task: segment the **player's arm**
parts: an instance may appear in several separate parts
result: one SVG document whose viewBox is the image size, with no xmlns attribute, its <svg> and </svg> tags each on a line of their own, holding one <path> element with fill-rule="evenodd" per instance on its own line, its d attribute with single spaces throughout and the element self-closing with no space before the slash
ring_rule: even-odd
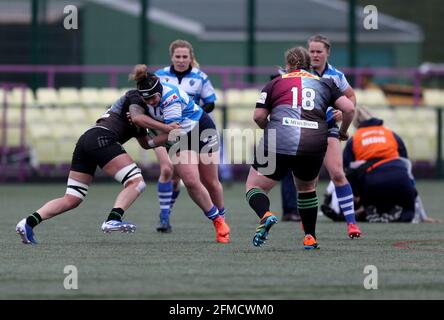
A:
<svg viewBox="0 0 444 320">
<path fill-rule="evenodd" d="M 256 102 L 256 108 L 254 112 L 253 119 L 256 123 L 261 129 L 265 129 L 265 128 L 268 123 L 268 117 L 271 111 L 270 101 L 271 89 L 274 82 L 272 81 L 271 81 L 264 87 L 260 94 L 259 98 Z"/>
<path fill-rule="evenodd" d="M 203 104 L 201 108 L 207 113 L 211 113 L 214 109 L 215 107 L 215 103 L 213 102 L 209 102 L 211 103 L 207 103 Z"/>
<path fill-rule="evenodd" d="M 137 137 L 137 140 L 140 146 L 144 149 L 150 149 L 155 148 L 159 146 L 162 146 L 167 142 L 168 138 L 168 134 L 166 133 L 162 133 L 157 136 L 153 137 L 151 137 L 147 135 L 139 137 Z"/>
<path fill-rule="evenodd" d="M 343 93 L 347 98 L 351 100 L 354 106 L 356 106 L 356 96 L 354 91 L 352 87 L 350 86 L 348 86 L 343 92 Z"/>
<path fill-rule="evenodd" d="M 352 122 L 354 114 L 354 105 L 352 101 L 343 94 L 332 79 L 321 79 L 321 81 L 329 87 L 330 95 L 330 101 L 329 105 L 333 105 L 335 108 L 339 109 L 342 113 L 342 122 L 339 131 L 339 136 L 340 140 L 348 140 L 348 135 L 347 131 L 349 127 Z"/>
<path fill-rule="evenodd" d="M 141 137 L 137 137 L 137 140 L 140 146 L 144 149 L 150 149 L 150 147 L 148 143 L 149 137 L 145 135 L 146 136 Z"/>
<path fill-rule="evenodd" d="M 150 128 L 162 131 L 167 133 L 174 129 L 175 129 L 179 126 L 175 123 L 171 124 L 165 124 L 161 122 L 157 121 L 145 114 L 144 109 L 140 106 L 135 104 L 129 105 L 129 112 L 132 123 L 137 126 L 144 128 Z"/>
<path fill-rule="evenodd" d="M 148 137 L 147 143 L 148 145 L 148 149 L 153 148 L 155 148 L 161 146 L 165 146 L 168 142 L 173 143 L 177 142 L 181 135 L 183 135 L 184 130 L 176 129 L 178 130 L 174 130 L 169 133 L 162 133 L 158 135 L 154 136 Z"/>
<path fill-rule="evenodd" d="M 216 95 L 215 90 L 211 82 L 208 77 L 204 72 L 199 72 L 202 77 L 203 84 L 200 93 L 202 104 L 201 108 L 207 113 L 211 113 L 214 109 L 215 107 Z"/>
<path fill-rule="evenodd" d="M 356 98 L 355 93 L 352 87 L 348 85 L 346 89 L 343 92 L 343 93 L 347 98 L 351 100 L 354 106 L 356 106 Z M 340 110 L 334 109 L 333 112 L 333 118 L 336 123 L 337 121 L 337 123 L 342 121 L 342 113 Z"/>
<path fill-rule="evenodd" d="M 162 133 L 150 139 L 148 142 L 150 146 L 151 147 L 155 147 L 164 145 L 168 140 L 168 138 L 169 134 L 165 133 Z"/>
<path fill-rule="evenodd" d="M 340 90 L 347 98 L 351 100 L 354 106 L 356 106 L 356 96 L 354 90 L 350 85 L 347 79 L 343 73 L 342 75 L 339 79 L 339 81 L 337 84 L 337 85 Z"/>
<path fill-rule="evenodd" d="M 210 113 L 214 110 L 215 106 L 216 95 L 215 94 L 214 89 L 209 81 L 207 81 L 207 83 L 203 88 L 201 94 L 206 97 L 201 97 L 202 106 L 201 107 L 206 113 Z"/>
<path fill-rule="evenodd" d="M 349 127 L 352 122 L 354 115 L 354 106 L 352 102 L 347 97 L 343 96 L 342 96 L 335 100 L 334 106 L 335 105 L 341 112 L 342 110 L 342 120 L 341 125 L 339 131 L 339 136 L 340 140 L 346 140 L 348 139 L 348 135 L 347 131 Z"/>
<path fill-rule="evenodd" d="M 261 129 L 265 129 L 266 126 L 268 122 L 269 111 L 268 109 L 260 108 L 256 108 L 254 112 L 254 114 L 253 119 L 256 123 Z"/>
</svg>

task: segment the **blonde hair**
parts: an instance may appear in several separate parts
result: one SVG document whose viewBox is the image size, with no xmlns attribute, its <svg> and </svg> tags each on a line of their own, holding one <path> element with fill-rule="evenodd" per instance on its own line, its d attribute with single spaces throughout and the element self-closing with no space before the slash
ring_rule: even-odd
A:
<svg viewBox="0 0 444 320">
<path fill-rule="evenodd" d="M 353 126 L 357 128 L 361 125 L 362 122 L 370 119 L 374 117 L 373 116 L 364 106 L 356 106 L 355 109 L 355 113 L 353 121 Z"/>
<path fill-rule="evenodd" d="M 308 46 L 311 42 L 318 42 L 323 43 L 328 52 L 330 51 L 331 45 L 330 40 L 326 37 L 320 34 L 318 34 L 309 38 L 308 42 Z"/>
<path fill-rule="evenodd" d="M 189 49 L 190 52 L 191 64 L 194 67 L 199 67 L 199 63 L 197 61 L 195 57 L 193 48 L 191 44 L 187 41 L 185 40 L 177 39 L 170 44 L 169 49 L 170 57 L 172 57 L 174 53 L 174 51 L 178 48 L 185 48 Z"/>
<path fill-rule="evenodd" d="M 308 70 L 310 68 L 311 62 L 309 52 L 304 47 L 298 46 L 300 47 L 295 47 L 288 49 L 285 53 L 285 59 L 287 66 L 287 72 L 288 72 L 295 69 L 304 69 Z"/>
</svg>

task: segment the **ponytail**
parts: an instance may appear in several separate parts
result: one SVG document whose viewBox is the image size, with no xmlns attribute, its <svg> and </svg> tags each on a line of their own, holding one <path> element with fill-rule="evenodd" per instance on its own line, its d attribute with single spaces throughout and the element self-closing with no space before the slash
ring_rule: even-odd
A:
<svg viewBox="0 0 444 320">
<path fill-rule="evenodd" d="M 147 66 L 144 64 L 139 64 L 134 67 L 132 72 L 129 76 L 129 80 L 134 80 L 132 81 L 140 82 L 146 79 L 147 77 Z"/>
</svg>

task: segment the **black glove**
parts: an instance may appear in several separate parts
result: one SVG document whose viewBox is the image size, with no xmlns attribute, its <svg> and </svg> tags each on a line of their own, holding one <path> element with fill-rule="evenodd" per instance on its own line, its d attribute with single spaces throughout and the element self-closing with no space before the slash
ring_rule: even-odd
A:
<svg viewBox="0 0 444 320">
<path fill-rule="evenodd" d="M 212 101 L 211 103 L 205 103 L 202 107 L 203 110 L 207 113 L 209 113 L 213 111 L 215 107 L 215 105 Z"/>
</svg>

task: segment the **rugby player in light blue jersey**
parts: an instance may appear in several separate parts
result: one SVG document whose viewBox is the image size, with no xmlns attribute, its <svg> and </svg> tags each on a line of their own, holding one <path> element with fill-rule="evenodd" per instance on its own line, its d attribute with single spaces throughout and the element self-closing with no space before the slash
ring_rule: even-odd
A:
<svg viewBox="0 0 444 320">
<path fill-rule="evenodd" d="M 361 231 L 356 223 L 352 189 L 345 175 L 343 167 L 342 155 L 337 126 L 333 116 L 333 109 L 331 106 L 327 111 L 327 121 L 329 124 L 328 147 L 324 162 L 326 168 L 334 184 L 340 207 L 343 213 L 347 223 L 347 233 L 350 238 L 360 237 Z M 332 79 L 344 95 L 356 105 L 356 97 L 353 89 L 349 84 L 344 74 L 329 64 L 327 60 L 330 52 L 331 45 L 329 39 L 321 35 L 315 35 L 309 39 L 308 43 L 311 62 L 315 74 L 323 78 L 328 78 Z"/>
<path fill-rule="evenodd" d="M 163 82 L 155 75 L 146 71 L 146 65 L 137 65 L 134 71 L 134 80 L 136 80 L 140 95 L 144 99 L 151 117 L 166 124 L 179 123 L 181 128 L 178 139 L 171 147 L 169 153 L 173 160 L 174 169 L 182 180 L 194 202 L 203 210 L 205 215 L 212 221 L 216 230 L 216 241 L 222 243 L 229 243 L 229 227 L 219 213 L 219 209 L 224 208 L 223 189 L 218 176 L 219 150 L 219 139 L 215 125 L 211 118 L 182 89 L 175 85 Z M 139 105 L 130 106 L 130 114 L 133 123 L 139 127 L 150 128 L 145 121 L 146 117 Z M 165 133 L 153 137 L 148 143 L 153 148 L 164 145 L 171 136 Z"/>
<path fill-rule="evenodd" d="M 194 102 L 202 108 L 205 112 L 210 113 L 214 109 L 216 97 L 214 89 L 207 75 L 199 69 L 199 64 L 197 63 L 192 45 L 188 41 L 182 40 L 175 40 L 170 44 L 169 51 L 172 64 L 156 71 L 155 74 L 159 77 L 161 81 L 178 86 L 187 93 Z M 173 165 L 165 148 L 161 147 L 153 149 L 160 164 L 160 173 L 158 181 L 158 190 L 160 209 L 160 222 L 157 228 L 157 232 L 171 232 L 170 216 L 172 208 L 178 197 L 180 192 L 180 180 L 177 174 L 174 174 Z M 225 208 L 219 208 L 221 216 L 225 216 Z"/>
</svg>

